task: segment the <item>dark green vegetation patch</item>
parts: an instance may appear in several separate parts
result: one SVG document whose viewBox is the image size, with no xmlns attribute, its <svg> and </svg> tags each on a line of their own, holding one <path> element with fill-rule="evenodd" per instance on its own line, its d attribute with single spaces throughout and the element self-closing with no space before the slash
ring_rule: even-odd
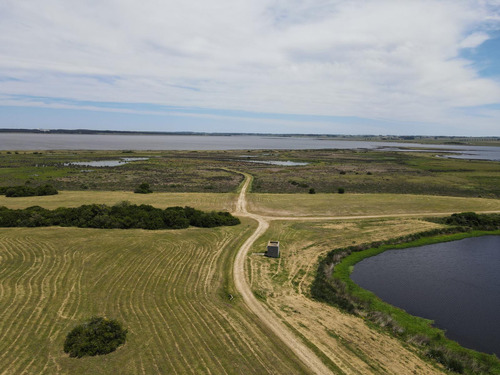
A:
<svg viewBox="0 0 500 375">
<path fill-rule="evenodd" d="M 474 212 L 466 212 L 460 213 L 453 214 L 449 217 L 439 218 L 433 219 L 432 221 L 443 224 L 460 227 L 464 228 L 466 230 L 470 229 L 481 230 L 495 230 L 500 229 L 500 214 L 477 214 Z"/>
<path fill-rule="evenodd" d="M 0 193 L 8 197 L 21 197 L 38 196 L 55 195 L 59 193 L 52 185 L 46 184 L 45 185 L 37 186 L 38 187 L 22 186 L 0 187 Z"/>
<path fill-rule="evenodd" d="M 134 193 L 143 194 L 149 194 L 153 192 L 150 187 L 149 183 L 141 183 L 134 191 Z"/>
<path fill-rule="evenodd" d="M 139 228 L 144 229 L 177 229 L 186 228 L 190 226 L 206 227 L 230 226 L 239 224 L 240 220 L 227 212 L 205 212 L 189 207 L 172 207 L 161 209 L 148 205 L 133 205 L 127 202 L 122 202 L 113 206 L 97 204 L 85 205 L 75 208 L 61 208 L 50 210 L 37 206 L 17 210 L 0 207 L 0 227 L 32 227 L 55 226 L 88 228 L 119 229 Z"/>
<path fill-rule="evenodd" d="M 64 352 L 69 354 L 70 357 L 75 357 L 80 358 L 86 356 L 104 355 L 112 352 L 125 343 L 127 331 L 118 321 L 101 317 L 92 317 L 69 332 L 64 343 Z"/>
</svg>

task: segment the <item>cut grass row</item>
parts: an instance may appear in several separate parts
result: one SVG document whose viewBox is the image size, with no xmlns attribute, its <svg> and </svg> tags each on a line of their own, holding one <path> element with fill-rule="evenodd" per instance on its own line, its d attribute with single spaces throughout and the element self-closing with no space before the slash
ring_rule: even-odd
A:
<svg viewBox="0 0 500 375">
<path fill-rule="evenodd" d="M 232 302 L 226 292 L 228 285 L 224 275 L 238 245 L 255 226 L 247 219 L 241 226 L 210 229 L 191 229 L 172 231 L 108 230 L 66 228 L 0 229 L 0 374 L 34 373 L 39 374 L 110 374 L 168 374 L 307 373 L 290 353 L 243 306 L 237 296 Z M 65 335 L 74 326 L 92 315 L 101 315 L 121 320 L 129 331 L 127 343 L 117 351 L 108 355 L 81 359 L 69 358 L 62 350 Z"/>
</svg>

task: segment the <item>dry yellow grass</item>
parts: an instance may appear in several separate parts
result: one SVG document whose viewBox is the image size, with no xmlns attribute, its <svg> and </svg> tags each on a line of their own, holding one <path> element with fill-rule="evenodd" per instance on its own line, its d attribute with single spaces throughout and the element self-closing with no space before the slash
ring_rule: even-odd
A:
<svg viewBox="0 0 500 375">
<path fill-rule="evenodd" d="M 166 193 L 136 194 L 131 192 L 119 191 L 60 191 L 59 194 L 50 196 L 9 198 L 0 195 L 0 206 L 5 206 L 9 208 L 25 208 L 31 206 L 38 205 L 50 209 L 61 207 L 74 207 L 86 204 L 106 204 L 111 205 L 123 201 L 129 201 L 134 204 L 149 204 L 160 208 L 164 208 L 174 206 L 189 206 L 203 210 L 220 210 L 233 211 L 237 195 L 233 193 Z"/>
<path fill-rule="evenodd" d="M 500 199 L 471 198 L 442 196 L 389 194 L 249 194 L 249 210 L 262 215 L 273 216 L 351 216 L 374 215 L 407 214 L 424 214 L 438 212 L 493 211 L 500 211 Z"/>
</svg>

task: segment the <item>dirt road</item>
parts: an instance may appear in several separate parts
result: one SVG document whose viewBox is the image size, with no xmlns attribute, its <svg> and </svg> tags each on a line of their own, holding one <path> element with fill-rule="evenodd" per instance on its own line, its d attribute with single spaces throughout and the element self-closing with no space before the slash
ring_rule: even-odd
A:
<svg viewBox="0 0 500 375">
<path fill-rule="evenodd" d="M 311 371 L 317 374 L 333 374 L 316 355 L 303 343 L 272 313 L 265 308 L 256 298 L 252 292 L 245 276 L 244 269 L 246 255 L 253 244 L 269 227 L 268 221 L 263 217 L 247 212 L 247 208 L 246 194 L 251 180 L 251 176 L 245 174 L 245 181 L 242 187 L 236 206 L 236 214 L 242 216 L 250 217 L 258 222 L 258 226 L 256 230 L 240 248 L 236 257 L 234 265 L 234 280 L 236 288 L 249 308 L 296 354 Z"/>
</svg>

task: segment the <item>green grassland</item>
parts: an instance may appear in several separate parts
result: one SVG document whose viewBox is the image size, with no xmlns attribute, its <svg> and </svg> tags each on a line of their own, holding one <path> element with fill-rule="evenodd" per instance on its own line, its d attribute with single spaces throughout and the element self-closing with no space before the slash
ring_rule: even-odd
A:
<svg viewBox="0 0 500 375">
<path fill-rule="evenodd" d="M 25 184 L 32 185 L 50 183 L 60 190 L 132 190 L 143 182 L 148 182 L 155 192 L 231 192 L 236 190 L 242 179 L 241 175 L 232 171 L 236 170 L 246 172 L 254 176 L 253 192 L 264 193 L 307 193 L 311 187 L 318 193 L 336 193 L 341 186 L 348 193 L 370 193 L 415 194 L 453 196 L 500 198 L 500 162 L 472 160 L 450 159 L 439 157 L 440 151 L 424 152 L 400 152 L 365 150 L 256 150 L 246 151 L 236 150 L 232 151 L 122 151 L 72 151 L 0 152 L 0 186 Z M 148 157 L 148 160 L 135 161 L 121 166 L 101 168 L 69 165 L 64 164 L 74 161 L 118 160 L 124 157 Z M 290 161 L 310 163 L 304 166 L 283 166 L 254 163 L 259 161 Z"/>
<path fill-rule="evenodd" d="M 240 226 L 211 229 L 194 228 L 172 231 L 110 230 L 63 228 L 30 228 L 0 229 L 0 374 L 136 374 L 269 373 L 308 373 L 290 353 L 243 306 L 238 297 L 230 302 L 229 293 L 234 293 L 230 276 L 233 257 L 238 246 L 256 225 L 247 219 Z M 100 315 L 120 320 L 129 331 L 126 344 L 110 355 L 79 359 L 71 358 L 63 352 L 63 343 L 66 335 L 74 326 L 93 315 Z"/>
</svg>

